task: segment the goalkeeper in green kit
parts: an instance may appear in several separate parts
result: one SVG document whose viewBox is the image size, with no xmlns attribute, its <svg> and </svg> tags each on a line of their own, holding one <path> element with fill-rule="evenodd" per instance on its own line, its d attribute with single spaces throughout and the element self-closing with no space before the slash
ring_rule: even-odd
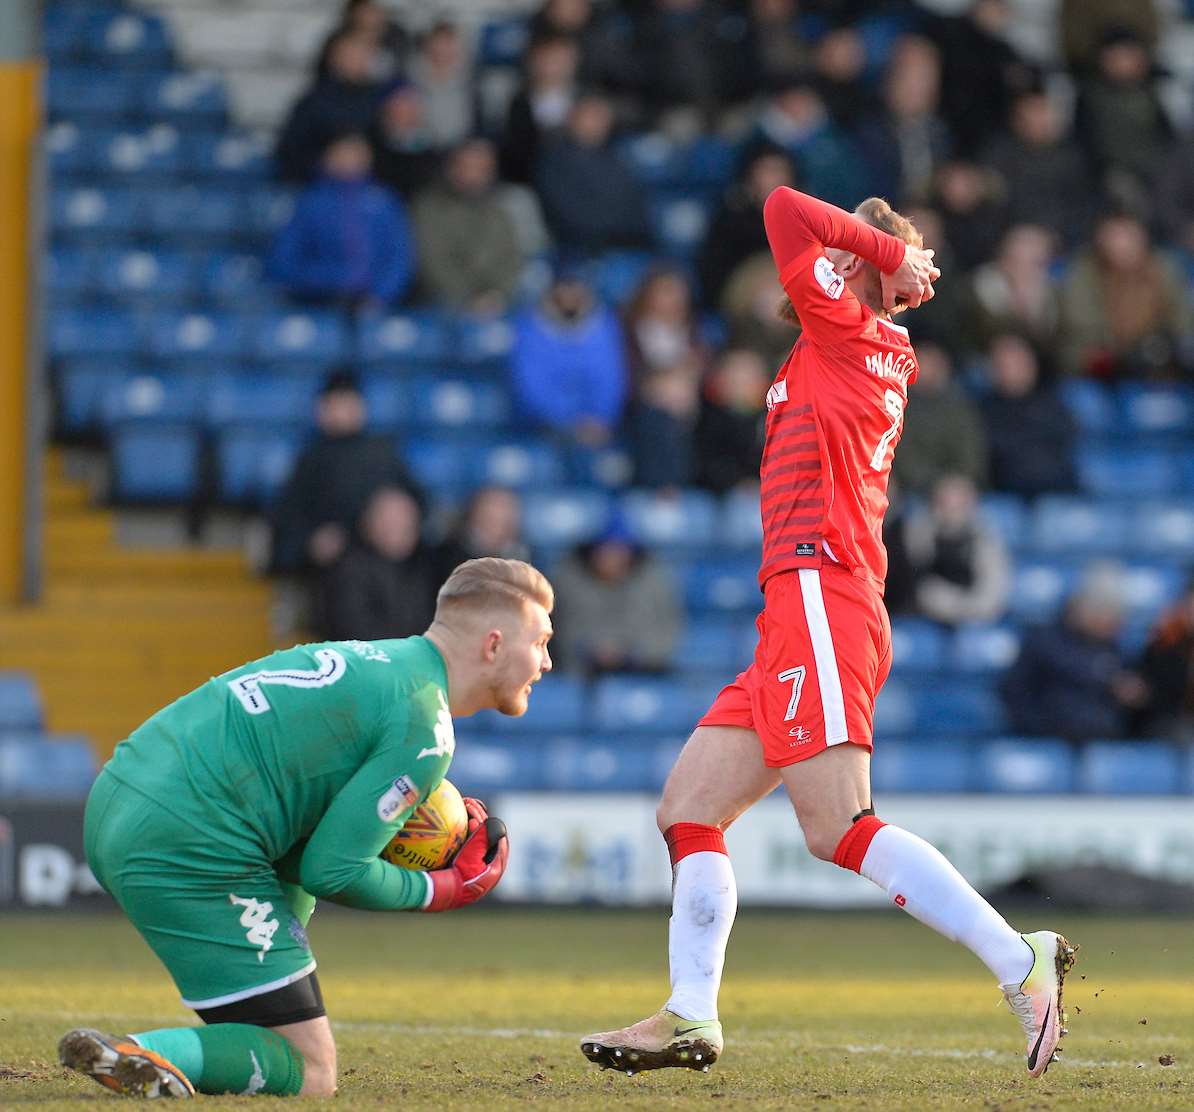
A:
<svg viewBox="0 0 1194 1112">
<path fill-rule="evenodd" d="M 552 588 L 541 572 L 521 561 L 485 558 L 460 564 L 439 591 L 434 621 L 425 635 L 398 640 L 329 642 L 298 646 L 218 676 L 159 712 L 118 746 L 87 799 L 84 837 L 88 863 L 169 971 L 186 1003 L 205 1023 L 117 1037 L 82 1028 L 67 1033 L 59 1044 L 60 1060 L 117 1092 L 146 1097 L 190 1097 L 194 1092 L 332 1095 L 336 1088 L 336 1050 L 305 929 L 317 897 L 354 908 L 440 912 L 474 902 L 498 884 L 509 854 L 505 830 L 476 800 L 466 800 L 470 834 L 450 866 L 429 873 L 387 864 L 377 854 L 445 776 L 455 747 L 452 719 L 490 707 L 512 716 L 524 714 L 532 686 L 550 667 Z"/>
</svg>

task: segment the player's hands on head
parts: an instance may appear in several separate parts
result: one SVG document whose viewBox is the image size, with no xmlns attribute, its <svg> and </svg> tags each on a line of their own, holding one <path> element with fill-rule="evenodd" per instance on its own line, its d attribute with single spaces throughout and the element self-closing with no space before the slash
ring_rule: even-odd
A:
<svg viewBox="0 0 1194 1112">
<path fill-rule="evenodd" d="M 934 252 L 910 245 L 905 246 L 904 260 L 894 273 L 881 275 L 881 282 L 884 308 L 890 311 L 900 302 L 906 303 L 906 307 L 915 308 L 934 296 L 933 282 L 940 277 L 940 271 L 933 263 Z"/>
<path fill-rule="evenodd" d="M 475 902 L 494 888 L 504 873 L 508 859 L 509 843 L 505 825 L 500 819 L 489 817 L 483 803 L 466 796 L 464 802 L 468 817 L 469 834 L 460 850 L 448 866 L 428 873 L 433 887 L 431 900 L 424 911 L 446 911 Z"/>
</svg>

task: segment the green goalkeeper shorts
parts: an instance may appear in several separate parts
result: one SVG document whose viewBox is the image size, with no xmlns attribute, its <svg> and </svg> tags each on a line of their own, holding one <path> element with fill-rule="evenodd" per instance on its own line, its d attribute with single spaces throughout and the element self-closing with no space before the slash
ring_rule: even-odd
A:
<svg viewBox="0 0 1194 1112">
<path fill-rule="evenodd" d="M 281 880 L 267 860 L 230 860 L 216 852 L 204 852 L 203 833 L 180 821 L 168 809 L 104 772 L 97 780 L 86 806 L 84 836 L 86 858 L 101 885 L 112 895 L 170 973 L 186 1006 L 197 1010 L 218 1007 L 278 989 L 311 973 L 316 965 L 304 927 L 312 905 L 306 892 Z"/>
</svg>

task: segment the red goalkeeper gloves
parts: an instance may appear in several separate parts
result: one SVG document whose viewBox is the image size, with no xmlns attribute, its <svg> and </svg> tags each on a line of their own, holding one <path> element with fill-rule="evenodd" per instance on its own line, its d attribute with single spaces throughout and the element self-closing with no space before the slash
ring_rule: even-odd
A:
<svg viewBox="0 0 1194 1112">
<path fill-rule="evenodd" d="M 469 816 L 469 833 L 463 846 L 447 867 L 427 873 L 432 885 L 432 898 L 424 910 L 430 912 L 450 910 L 475 902 L 496 886 L 504 872 L 508 858 L 509 846 L 505 825 L 500 819 L 489 817 L 483 805 L 477 800 L 465 796 L 464 803 Z"/>
</svg>

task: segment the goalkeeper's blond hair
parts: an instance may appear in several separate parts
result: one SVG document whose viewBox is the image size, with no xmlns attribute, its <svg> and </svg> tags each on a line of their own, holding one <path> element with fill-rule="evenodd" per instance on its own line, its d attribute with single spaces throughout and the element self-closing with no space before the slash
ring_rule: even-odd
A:
<svg viewBox="0 0 1194 1112">
<path fill-rule="evenodd" d="M 497 609 L 521 608 L 527 602 L 537 603 L 550 613 L 554 605 L 554 591 L 549 581 L 537 568 L 523 561 L 493 557 L 483 557 L 467 561 L 457 566 L 439 590 L 437 597 L 436 620 L 440 619 L 446 612 L 474 611 L 481 612 Z"/>
</svg>

